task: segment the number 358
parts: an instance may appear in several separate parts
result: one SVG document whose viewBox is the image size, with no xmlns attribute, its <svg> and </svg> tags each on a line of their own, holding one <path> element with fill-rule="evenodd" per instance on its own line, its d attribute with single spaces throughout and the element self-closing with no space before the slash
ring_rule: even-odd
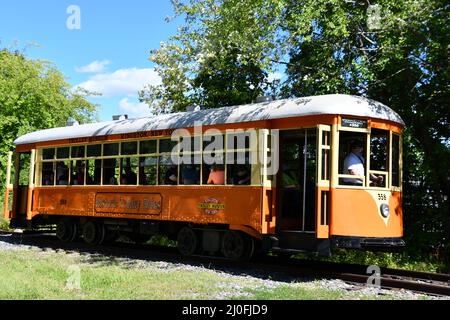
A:
<svg viewBox="0 0 450 320">
<path fill-rule="evenodd" d="M 387 200 L 387 196 L 384 194 L 378 194 L 378 200 L 381 201 L 386 201 Z"/>
</svg>

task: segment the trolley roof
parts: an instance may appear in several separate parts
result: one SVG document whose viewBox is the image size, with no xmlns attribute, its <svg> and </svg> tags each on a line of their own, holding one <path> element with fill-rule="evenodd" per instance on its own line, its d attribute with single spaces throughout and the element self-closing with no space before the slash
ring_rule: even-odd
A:
<svg viewBox="0 0 450 320">
<path fill-rule="evenodd" d="M 18 138 L 14 143 L 20 145 L 76 138 L 81 138 L 119 134 L 193 127 L 199 122 L 204 126 L 247 122 L 296 117 L 303 116 L 333 114 L 364 117 L 387 120 L 397 123 L 404 126 L 404 122 L 397 113 L 385 105 L 370 99 L 357 96 L 335 94 L 300 98 L 288 99 L 259 103 L 213 109 L 159 115 L 127 120 L 112 121 L 36 131 Z"/>
</svg>

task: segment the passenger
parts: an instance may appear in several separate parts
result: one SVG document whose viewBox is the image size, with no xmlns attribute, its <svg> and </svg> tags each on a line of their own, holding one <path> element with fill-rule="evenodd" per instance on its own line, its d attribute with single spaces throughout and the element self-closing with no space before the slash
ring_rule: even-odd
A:
<svg viewBox="0 0 450 320">
<path fill-rule="evenodd" d="M 59 162 L 57 168 L 57 185 L 68 185 L 68 170 L 69 172 L 67 165 L 63 162 Z"/>
<path fill-rule="evenodd" d="M 118 181 L 117 180 L 116 168 L 118 167 L 118 164 L 116 159 L 104 159 L 103 162 L 103 185 L 117 185 Z"/>
<path fill-rule="evenodd" d="M 84 185 L 85 169 L 84 165 L 78 165 L 76 170 L 76 174 L 73 179 L 73 184 L 76 185 Z"/>
<path fill-rule="evenodd" d="M 140 185 L 148 185 L 147 176 L 144 171 L 144 168 L 146 167 L 140 167 L 139 174 L 139 181 Z"/>
<path fill-rule="evenodd" d="M 131 166 L 126 166 L 125 169 L 125 173 L 122 174 L 121 181 L 121 185 L 136 185 L 137 183 L 137 177 L 136 173 L 132 170 Z"/>
<path fill-rule="evenodd" d="M 198 185 L 199 183 L 199 173 L 195 166 L 191 164 L 188 164 L 183 167 L 182 174 L 182 180 L 184 185 Z"/>
<path fill-rule="evenodd" d="M 164 179 L 164 184 L 167 185 L 177 185 L 178 179 L 178 173 L 177 166 L 173 165 L 171 165 L 166 172 Z"/>
<path fill-rule="evenodd" d="M 357 140 L 351 144 L 351 151 L 344 161 L 344 174 L 359 176 L 365 176 L 364 159 L 363 153 L 364 149 L 364 146 L 362 142 Z M 349 185 L 355 185 L 362 186 L 364 181 L 360 179 L 344 178 L 343 180 L 344 184 Z M 382 176 L 378 176 L 371 174 L 370 178 L 373 184 L 377 186 L 382 184 L 384 179 Z"/>
<path fill-rule="evenodd" d="M 235 176 L 233 177 L 232 182 L 233 185 L 246 185 L 250 184 L 251 178 L 249 172 L 245 166 L 242 165 L 238 167 L 238 168 Z"/>
<path fill-rule="evenodd" d="M 43 185 L 47 186 L 54 185 L 54 180 L 53 182 L 54 176 L 53 172 L 50 173 L 45 173 L 43 180 Z"/>
<path fill-rule="evenodd" d="M 225 174 L 224 169 L 222 165 L 214 165 L 211 167 L 211 171 L 208 179 L 207 184 L 218 185 L 224 185 L 225 183 Z"/>
</svg>

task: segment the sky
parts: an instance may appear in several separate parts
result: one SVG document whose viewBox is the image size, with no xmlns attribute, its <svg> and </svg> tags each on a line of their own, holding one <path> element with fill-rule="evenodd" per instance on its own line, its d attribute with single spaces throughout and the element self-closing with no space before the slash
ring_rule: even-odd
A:
<svg viewBox="0 0 450 320">
<path fill-rule="evenodd" d="M 161 42 L 167 41 L 171 35 L 175 35 L 179 26 L 183 21 L 179 18 L 168 23 L 165 18 L 173 15 L 171 0 L 129 0 L 125 1 L 97 0 L 38 0 L 17 0 L 11 1 L 1 0 L 0 11 L 0 48 L 25 49 L 25 55 L 29 58 L 51 61 L 66 77 L 67 82 L 75 87 L 79 86 L 89 90 L 102 93 L 102 97 L 90 97 L 88 100 L 99 105 L 98 114 L 101 121 L 111 120 L 113 115 L 127 114 L 132 118 L 143 116 L 150 114 L 148 106 L 138 101 L 138 92 L 145 84 L 158 84 L 161 80 L 154 70 L 155 65 L 149 61 L 150 50 L 159 48 Z"/>
</svg>

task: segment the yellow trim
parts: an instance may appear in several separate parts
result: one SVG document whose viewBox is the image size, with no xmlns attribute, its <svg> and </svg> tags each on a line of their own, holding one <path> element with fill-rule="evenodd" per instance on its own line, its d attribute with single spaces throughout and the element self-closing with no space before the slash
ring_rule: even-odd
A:
<svg viewBox="0 0 450 320">
<path fill-rule="evenodd" d="M 331 131 L 332 130 L 330 125 L 319 125 L 317 126 L 318 132 L 318 136 L 316 149 L 317 151 L 317 170 L 316 175 L 318 183 L 324 182 L 325 180 L 326 184 L 327 182 L 329 187 L 331 176 L 331 167 L 329 169 L 328 167 L 329 177 L 328 179 L 323 179 L 322 174 L 322 167 L 323 165 L 322 160 L 322 156 L 323 150 L 326 150 L 331 151 L 331 141 L 329 141 L 330 145 L 325 145 L 321 142 L 323 142 L 323 133 L 328 131 L 330 140 L 332 136 Z M 331 158 L 328 162 L 329 162 L 328 166 L 331 166 Z M 328 157 L 331 157 L 331 152 L 329 152 Z"/>
<path fill-rule="evenodd" d="M 370 172 L 371 161 L 370 156 L 371 137 L 370 130 L 369 132 L 366 136 L 365 159 L 366 163 L 365 164 L 365 181 L 365 185 L 363 186 L 370 186 L 370 176 L 369 172 Z"/>
<path fill-rule="evenodd" d="M 332 126 L 331 147 L 332 145 L 331 156 L 331 187 L 335 187 L 339 185 L 339 137 L 340 139 L 339 134 L 338 125 L 334 124 Z"/>
<path fill-rule="evenodd" d="M 8 152 L 7 168 L 6 175 L 6 188 L 11 189 L 13 188 L 13 185 L 11 183 L 11 176 L 12 162 L 13 152 Z"/>
<path fill-rule="evenodd" d="M 29 182 L 27 200 L 27 207 L 26 212 L 27 220 L 31 220 L 32 218 L 32 211 L 34 184 L 35 173 L 36 153 L 36 149 L 32 149 L 31 152 L 30 161 L 29 178 Z"/>
</svg>

